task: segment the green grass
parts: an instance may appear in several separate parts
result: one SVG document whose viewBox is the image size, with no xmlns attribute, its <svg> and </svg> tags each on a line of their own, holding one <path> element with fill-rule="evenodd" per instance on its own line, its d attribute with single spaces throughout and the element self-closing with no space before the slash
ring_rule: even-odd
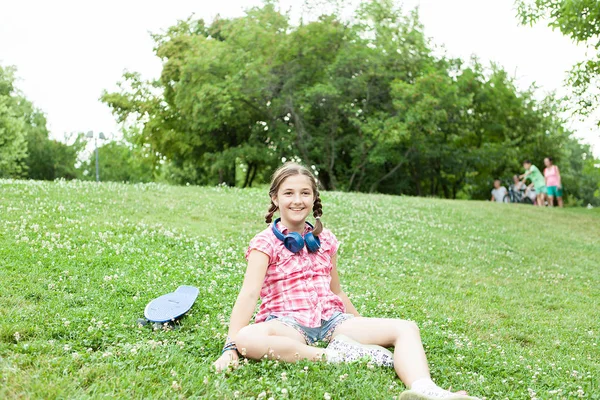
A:
<svg viewBox="0 0 600 400">
<path fill-rule="evenodd" d="M 251 237 L 263 228 L 268 201 L 266 190 L 61 182 L 49 183 L 3 180 L 0 185 L 0 398 L 271 398 L 393 399 L 404 388 L 391 369 L 369 368 L 365 365 L 284 364 L 273 361 L 251 362 L 228 374 L 215 374 L 211 369 L 226 336 L 227 322 L 245 270 L 244 252 Z M 582 397 L 600 399 L 600 283 L 600 213 L 595 209 L 543 209 L 534 207 L 363 194 L 324 193 L 324 223 L 340 238 L 339 268 L 343 286 L 362 315 L 410 319 L 419 324 L 435 381 L 442 386 L 459 388 L 489 399 L 557 399 Z M 148 301 L 182 284 L 192 284 L 201 290 L 195 305 L 178 330 L 155 330 L 135 325 Z"/>
</svg>

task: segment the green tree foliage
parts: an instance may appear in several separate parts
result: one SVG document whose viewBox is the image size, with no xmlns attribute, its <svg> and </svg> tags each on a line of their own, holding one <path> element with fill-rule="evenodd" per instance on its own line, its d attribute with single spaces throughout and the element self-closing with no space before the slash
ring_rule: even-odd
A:
<svg viewBox="0 0 600 400">
<path fill-rule="evenodd" d="M 144 182 L 150 182 L 155 180 L 155 172 L 154 158 L 148 150 L 149 146 L 140 148 L 123 141 L 111 141 L 98 148 L 98 160 L 100 181 L 127 182 L 135 183 Z M 82 164 L 80 177 L 85 180 L 96 180 L 96 174 L 95 153 L 93 150 L 90 155 Z"/>
<path fill-rule="evenodd" d="M 75 166 L 79 152 L 83 149 L 84 142 L 81 135 L 77 137 L 74 143 L 70 145 L 50 139 L 44 114 L 33 106 L 14 86 L 15 75 L 15 69 L 11 67 L 4 68 L 0 65 L 0 177 L 28 178 L 42 180 L 53 180 L 57 178 L 73 179 L 77 177 L 78 172 Z"/>
<path fill-rule="evenodd" d="M 25 160 L 27 153 L 25 130 L 26 122 L 19 111 L 21 104 L 24 99 L 19 96 L 14 86 L 14 68 L 10 67 L 4 68 L 0 65 L 0 177 L 4 178 L 9 177 L 23 177 L 26 173 Z"/>
<path fill-rule="evenodd" d="M 127 139 L 138 146 L 147 146 L 156 161 L 166 160 L 162 175 L 179 183 L 249 185 L 264 178 L 285 159 L 298 159 L 317 170 L 323 187 L 333 190 L 364 191 L 455 198 L 487 198 L 494 178 L 522 172 L 522 159 L 531 158 L 539 165 L 547 154 L 562 162 L 566 173 L 571 167 L 567 157 L 580 157 L 583 152 L 565 149 L 578 145 L 564 128 L 555 98 L 537 100 L 533 89 L 520 91 L 505 71 L 496 65 L 485 68 L 475 59 L 465 61 L 435 55 L 425 36 L 416 11 L 405 13 L 390 0 L 362 2 L 351 19 L 341 19 L 339 11 L 293 25 L 288 14 L 282 14 L 271 1 L 248 11 L 243 18 L 215 19 L 210 25 L 202 20 L 184 20 L 154 38 L 163 69 L 160 80 L 143 81 L 137 73 L 126 73 L 119 92 L 103 94 L 102 98 L 125 128 Z"/>
<path fill-rule="evenodd" d="M 24 127 L 26 138 L 27 158 L 24 160 L 27 168 L 27 177 L 31 179 L 42 180 L 53 180 L 58 178 L 73 179 L 79 177 L 80 171 L 75 166 L 77 162 L 78 155 L 83 149 L 85 145 L 83 134 L 78 134 L 71 145 L 58 141 L 49 138 L 49 133 L 46 126 L 46 119 L 43 113 L 33 107 L 28 101 L 22 103 L 21 114 L 24 118 L 26 122 Z"/>
<path fill-rule="evenodd" d="M 597 108 L 600 98 L 600 2 L 596 0 L 517 0 L 516 3 L 519 16 L 523 24 L 534 24 L 540 21 L 546 21 L 551 28 L 560 30 L 561 33 L 569 37 L 575 42 L 588 45 L 594 49 L 587 60 L 581 61 L 574 66 L 568 80 L 573 89 L 573 101 L 581 114 L 586 115 Z"/>
</svg>

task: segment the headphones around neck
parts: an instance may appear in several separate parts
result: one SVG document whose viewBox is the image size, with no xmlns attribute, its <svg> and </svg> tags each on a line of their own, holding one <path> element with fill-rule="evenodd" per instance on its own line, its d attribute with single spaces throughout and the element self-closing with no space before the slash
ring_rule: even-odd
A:
<svg viewBox="0 0 600 400">
<path fill-rule="evenodd" d="M 303 238 L 301 234 L 295 232 L 291 232 L 285 235 L 277 228 L 277 224 L 282 218 L 277 218 L 272 225 L 272 230 L 276 237 L 281 240 L 286 248 L 293 253 L 297 253 L 301 251 L 305 244 L 309 252 L 313 253 L 317 252 L 320 247 L 320 239 L 311 232 L 306 233 Z M 314 229 L 313 225 L 306 221 L 309 226 Z"/>
</svg>

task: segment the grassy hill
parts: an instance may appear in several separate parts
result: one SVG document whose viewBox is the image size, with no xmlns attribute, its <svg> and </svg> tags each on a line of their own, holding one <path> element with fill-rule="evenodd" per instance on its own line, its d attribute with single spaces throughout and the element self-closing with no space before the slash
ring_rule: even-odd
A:
<svg viewBox="0 0 600 400">
<path fill-rule="evenodd" d="M 281 364 L 275 361 L 251 362 L 228 374 L 215 374 L 210 368 L 224 341 L 228 318 L 245 270 L 244 252 L 251 237 L 266 226 L 263 217 L 268 205 L 266 189 L 238 189 L 57 182 L 0 181 L 0 398 L 229 398 L 392 399 L 404 388 L 391 369 L 369 368 L 365 365 Z M 411 319 L 419 324 L 435 380 L 442 386 L 468 390 L 472 394 L 490 399 L 525 399 L 600 398 L 600 268 L 600 213 L 595 209 L 545 209 L 525 206 L 360 194 L 323 193 L 324 223 L 340 238 L 339 269 L 344 288 L 362 315 Z M 183 284 L 196 285 L 201 296 L 177 330 L 155 330 L 135 324 L 148 301 Z"/>
</svg>

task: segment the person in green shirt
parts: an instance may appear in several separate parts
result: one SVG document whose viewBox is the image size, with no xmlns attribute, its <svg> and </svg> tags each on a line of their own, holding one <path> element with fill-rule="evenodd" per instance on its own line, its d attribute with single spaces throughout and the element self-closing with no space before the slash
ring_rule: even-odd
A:
<svg viewBox="0 0 600 400">
<path fill-rule="evenodd" d="M 539 206 L 545 206 L 545 198 L 547 190 L 544 177 L 540 171 L 536 166 L 532 164 L 530 160 L 524 160 L 523 165 L 526 171 L 519 177 L 524 184 L 528 178 L 532 182 L 529 186 L 533 185 L 535 189 L 537 195 L 536 204 Z"/>
</svg>

